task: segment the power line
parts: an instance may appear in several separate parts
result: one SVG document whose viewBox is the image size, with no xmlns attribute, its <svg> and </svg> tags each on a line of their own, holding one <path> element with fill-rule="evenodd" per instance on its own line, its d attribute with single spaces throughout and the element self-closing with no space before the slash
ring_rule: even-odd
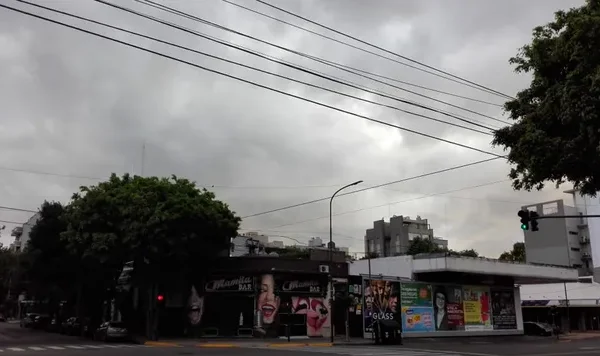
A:
<svg viewBox="0 0 600 356">
<path fill-rule="evenodd" d="M 443 173 L 468 167 L 488 162 L 499 159 L 501 157 L 496 157 L 460 165 L 435 171 L 390 182 L 384 183 L 377 185 L 355 190 L 348 192 L 337 194 L 338 197 L 357 193 L 386 186 L 418 179 Z M 325 197 L 308 201 L 270 210 L 243 216 L 242 219 L 263 215 L 290 209 L 329 200 L 330 196 Z"/>
<path fill-rule="evenodd" d="M 441 192 L 429 194 L 414 198 L 382 204 L 379 205 L 366 207 L 334 214 L 331 216 L 338 216 L 355 213 L 367 210 L 403 203 L 415 201 L 427 198 L 455 192 L 473 189 L 505 182 L 510 180 L 501 180 L 477 185 L 464 187 L 462 188 Z M 280 228 L 282 227 L 295 225 L 303 223 L 315 221 L 323 219 L 329 218 L 329 215 L 308 219 L 280 225 L 269 227 L 266 229 Z"/>
<path fill-rule="evenodd" d="M 393 100 L 409 105 L 434 112 L 492 131 L 495 129 L 448 112 L 394 96 L 362 86 L 308 69 L 261 53 L 257 51 L 247 49 L 230 42 L 224 41 L 191 29 L 118 5 L 101 0 L 95 1 L 147 19 L 220 44 L 299 71 L 326 80 Z M 443 123 L 487 135 L 493 135 L 488 132 L 484 132 L 463 126 L 451 123 L 420 114 L 355 96 L 302 81 L 230 60 L 169 42 L 103 23 L 75 15 L 33 4 L 23 0 L 16 0 L 56 12 L 132 34 L 192 52 L 260 72 L 319 89 L 328 91 L 368 103 L 385 107 L 423 118 Z M 406 91 L 452 106 L 464 109 L 460 107 L 413 91 Z M 156 6 L 160 10 L 173 13 L 175 11 L 165 6 L 168 10 Z M 150 4 L 146 5 L 156 7 Z M 383 81 L 378 81 L 385 84 Z"/>
<path fill-rule="evenodd" d="M 25 212 L 36 213 L 39 211 L 26 209 L 10 207 L 6 206 L 0 206 L 0 210 L 7 210 L 14 211 Z"/>
<path fill-rule="evenodd" d="M 255 71 L 291 81 L 322 90 L 331 92 L 336 94 L 372 104 L 388 108 L 429 120 L 446 124 L 482 134 L 488 135 L 492 135 L 491 133 L 460 125 L 403 109 L 366 99 L 299 80 L 272 72 L 264 70 L 220 57 L 179 45 L 153 37 L 95 20 L 40 5 L 23 0 L 15 0 L 24 3 L 50 11 L 82 20 L 144 38 L 208 57 Z M 120 6 L 96 0 L 100 2 L 135 14 L 179 29 L 183 31 L 195 34 L 195 31 L 190 30 L 137 12 Z M 210 40 L 247 52 L 247 50 L 238 48 L 234 45 L 229 44 L 223 41 L 212 39 Z M 471 121 L 459 118 L 461 120 L 471 124 L 485 128 L 491 131 L 492 128 L 482 125 L 474 123 Z M 265 57 L 259 54 L 251 53 L 258 56 L 282 64 L 278 61 L 274 60 Z M 400 99 L 397 100 L 406 104 L 410 102 Z M 423 105 L 416 104 L 412 104 L 421 108 Z M 358 88 L 350 84 L 345 84 L 351 87 Z M 202 34 L 197 34 L 202 37 L 207 37 Z M 331 80 L 325 76 L 320 77 Z M 433 111 L 440 112 L 439 110 L 432 109 Z M 340 81 L 332 80 L 335 82 L 341 83 Z M 386 97 L 393 98 L 386 95 L 382 95 Z M 296 68 L 294 65 L 289 66 Z M 306 71 L 310 74 L 313 72 Z"/>
<path fill-rule="evenodd" d="M 123 41 L 72 25 L 18 9 L 4 5 L 0 5 L 0 7 L 26 15 L 63 26 L 78 31 L 98 37 L 136 49 L 178 62 L 216 74 L 261 88 L 320 106 L 369 121 L 392 127 L 421 136 L 426 137 L 457 146 L 465 148 L 492 156 L 496 158 L 507 158 L 503 156 L 497 154 L 453 141 L 445 139 L 415 130 L 395 125 L 379 120 L 375 119 L 333 106 L 304 97 L 290 93 L 232 75 L 227 73 L 212 69 L 172 56 Z"/>
<path fill-rule="evenodd" d="M 508 95 L 490 88 L 442 70 L 405 56 L 401 55 L 348 34 L 317 22 L 292 12 L 276 6 L 262 0 L 254 0 L 260 3 L 292 16 L 298 18 L 315 25 L 358 42 L 408 61 L 451 77 L 461 81 L 457 81 L 437 74 L 432 73 L 421 68 L 416 67 L 415 69 L 449 80 L 466 85 L 471 84 L 467 86 L 474 86 L 481 90 L 510 99 L 515 99 Z M 391 60 L 387 57 L 379 55 L 358 47 L 357 49 Z M 396 62 L 403 65 L 407 65 L 408 64 L 393 60 Z M 342 43 L 345 42 L 337 40 Z"/>
<path fill-rule="evenodd" d="M 256 10 L 228 0 L 221 0 L 221 1 L 245 10 L 259 15 L 285 24 L 310 33 L 339 43 L 372 54 L 379 56 L 380 55 L 364 49 L 322 34 L 275 17 Z M 402 81 L 397 81 L 404 84 L 421 88 L 422 89 L 429 90 L 443 94 L 477 102 L 494 106 L 502 107 L 502 105 L 482 100 L 459 95 L 438 90 Z M 409 65 L 408 66 L 418 70 L 422 70 L 420 68 Z M 435 75 L 437 74 L 426 71 L 425 72 Z M 384 58 L 389 59 L 388 57 L 383 56 Z M 400 64 L 406 65 L 404 62 Z M 387 78 L 396 81 L 395 79 Z"/>
<path fill-rule="evenodd" d="M 39 171 L 14 168 L 2 166 L 0 166 L 0 170 L 6 171 L 10 171 L 14 172 L 34 174 L 41 175 L 53 176 L 69 178 L 75 178 L 93 180 L 101 180 L 106 178 L 99 178 L 95 177 L 83 176 L 67 174 L 55 173 Z"/>
<path fill-rule="evenodd" d="M 12 224 L 19 225 L 23 225 L 26 223 L 24 222 L 19 222 L 4 220 L 0 220 L 0 223 Z"/>
<path fill-rule="evenodd" d="M 331 67 L 384 84 L 391 87 L 425 97 L 431 100 L 443 103 L 460 109 L 469 112 L 506 124 L 511 124 L 488 115 L 484 114 L 431 97 L 393 85 L 359 73 L 364 71 L 350 67 L 315 56 L 311 55 L 282 46 L 273 43 L 232 29 L 176 9 L 171 7 L 148 0 L 133 0 L 139 3 L 159 10 L 186 18 L 216 28 L 232 33 L 287 52 L 306 58 Z M 137 12 L 133 10 L 101 0 L 94 0 L 96 1 L 152 20 L 181 30 L 186 32 L 190 32 L 204 38 L 212 41 L 216 41 L 227 46 L 238 46 L 230 42 L 219 40 L 196 31 L 192 31 L 183 27 L 155 17 Z M 275 58 L 256 51 L 250 50 L 255 55 L 258 53 L 270 58 Z M 300 70 L 297 65 L 288 62 L 286 66 L 293 65 L 295 70 Z M 422 104 L 413 103 L 408 103 L 412 105 L 416 104 L 422 107 Z M 282 60 L 277 59 L 277 63 L 281 64 Z M 309 74 L 315 75 L 312 69 Z M 373 73 L 365 72 L 376 76 Z"/>
</svg>

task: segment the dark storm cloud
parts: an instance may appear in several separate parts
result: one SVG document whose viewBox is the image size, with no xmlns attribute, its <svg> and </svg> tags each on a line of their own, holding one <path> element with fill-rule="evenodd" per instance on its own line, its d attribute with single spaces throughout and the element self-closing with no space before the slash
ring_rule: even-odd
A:
<svg viewBox="0 0 600 356">
<path fill-rule="evenodd" d="M 364 187 L 486 158 L 485 155 L 372 123 L 78 33 L 2 10 L 0 23 L 0 166 L 101 178 L 113 172 L 142 173 L 142 147 L 145 143 L 144 173 L 148 175 L 177 175 L 187 177 L 214 191 L 242 216 L 329 195 L 339 186 L 362 178 Z M 559 1 L 495 2 L 463 1 L 458 2 L 382 1 L 377 3 L 360 1 L 276 1 L 278 5 L 510 94 L 527 85 L 528 78 L 514 75 L 507 61 L 529 39 L 532 27 L 550 20 L 555 10 L 579 3 Z M 513 216 L 521 201 L 540 201 L 563 195 L 550 189 L 540 193 L 513 193 L 508 182 L 405 202 L 406 200 L 504 179 L 509 169 L 503 162 L 493 163 L 335 199 L 334 213 L 364 209 L 334 218 L 336 242 L 362 252 L 362 236 L 374 220 L 396 214 L 429 218 L 433 228 L 455 248 L 473 248 L 494 257 L 521 236 Z M 305 33 L 216 0 L 201 2 L 176 2 L 172 6 L 289 48 L 419 84 L 500 103 L 498 98 L 442 80 Z M 66 21 L 253 81 L 368 116 L 488 150 L 489 137 L 421 119 L 251 71 L 77 21 Z M 89 1 L 48 1 L 43 4 L 73 12 L 326 87 L 450 121 L 456 120 L 322 80 Z M 96 183 L 91 180 L 2 171 L 1 205 L 34 209 L 45 199 L 65 201 L 79 185 Z M 280 50 L 182 18 L 129 2 L 123 4 L 162 18 L 335 76 L 497 126 L 492 121 L 345 73 Z M 275 235 L 305 240 L 310 236 L 328 235 L 327 202 L 247 219 L 242 226 Z M 498 108 L 425 92 L 429 95 L 496 117 L 502 114 Z M 25 221 L 28 213 L 0 211 L 0 219 Z M 299 23 L 292 19 L 250 0 L 242 4 Z M 483 216 L 473 225 L 473 216 Z M 4 234 L 2 243 L 11 240 Z"/>
</svg>

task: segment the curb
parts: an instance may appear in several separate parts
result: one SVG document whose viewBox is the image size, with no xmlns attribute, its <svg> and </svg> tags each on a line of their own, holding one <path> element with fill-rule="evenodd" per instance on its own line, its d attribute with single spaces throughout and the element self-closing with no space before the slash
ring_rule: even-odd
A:
<svg viewBox="0 0 600 356">
<path fill-rule="evenodd" d="M 282 347 L 332 347 L 334 343 L 326 342 L 324 343 L 272 343 L 265 345 L 268 347 L 275 347 L 273 348 Z"/>
<path fill-rule="evenodd" d="M 142 343 L 144 344 L 143 345 L 149 346 L 162 347 L 181 347 L 181 345 L 176 343 L 168 342 L 167 342 L 148 341 Z"/>
<path fill-rule="evenodd" d="M 201 348 L 236 348 L 240 346 L 235 344 L 229 343 L 204 343 L 202 344 L 197 344 L 194 346 Z"/>
</svg>

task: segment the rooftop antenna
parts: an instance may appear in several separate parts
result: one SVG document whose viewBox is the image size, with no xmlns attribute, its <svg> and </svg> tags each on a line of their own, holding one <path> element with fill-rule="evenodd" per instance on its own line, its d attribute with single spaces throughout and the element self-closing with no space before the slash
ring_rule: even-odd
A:
<svg viewBox="0 0 600 356">
<path fill-rule="evenodd" d="M 146 143 L 144 139 L 142 147 L 141 160 L 141 176 L 144 177 L 145 159 L 145 157 Z"/>
</svg>

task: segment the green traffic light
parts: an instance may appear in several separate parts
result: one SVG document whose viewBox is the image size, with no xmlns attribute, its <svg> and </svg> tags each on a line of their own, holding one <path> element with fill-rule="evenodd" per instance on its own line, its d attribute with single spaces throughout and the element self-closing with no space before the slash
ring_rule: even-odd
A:
<svg viewBox="0 0 600 356">
<path fill-rule="evenodd" d="M 521 227 L 522 230 L 527 230 L 528 228 L 529 227 L 525 224 L 522 224 Z"/>
</svg>

